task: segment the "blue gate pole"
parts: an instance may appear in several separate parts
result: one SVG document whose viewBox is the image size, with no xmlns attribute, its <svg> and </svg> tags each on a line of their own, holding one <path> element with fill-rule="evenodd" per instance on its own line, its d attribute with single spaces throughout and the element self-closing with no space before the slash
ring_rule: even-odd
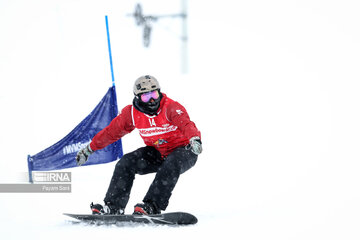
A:
<svg viewBox="0 0 360 240">
<path fill-rule="evenodd" d="M 114 74 L 113 69 L 112 57 L 111 48 L 110 39 L 109 26 L 108 21 L 108 17 L 106 14 L 105 18 L 106 24 L 107 36 L 108 44 L 108 48 L 110 63 L 111 70 L 112 82 L 112 86 L 115 86 Z"/>
<path fill-rule="evenodd" d="M 28 155 L 27 162 L 28 162 L 28 166 L 29 180 L 30 183 L 33 183 L 32 173 L 33 169 L 33 163 L 30 155 Z"/>
</svg>

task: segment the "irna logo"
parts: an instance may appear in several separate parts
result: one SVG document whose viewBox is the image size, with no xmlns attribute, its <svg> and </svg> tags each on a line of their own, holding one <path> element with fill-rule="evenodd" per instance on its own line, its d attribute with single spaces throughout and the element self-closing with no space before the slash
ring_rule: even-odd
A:
<svg viewBox="0 0 360 240">
<path fill-rule="evenodd" d="M 33 181 L 36 182 L 71 182 L 71 172 L 33 172 Z"/>
</svg>

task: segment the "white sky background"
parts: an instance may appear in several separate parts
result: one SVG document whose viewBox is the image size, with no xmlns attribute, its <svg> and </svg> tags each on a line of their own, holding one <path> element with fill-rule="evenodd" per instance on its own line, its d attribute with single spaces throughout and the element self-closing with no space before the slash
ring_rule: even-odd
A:
<svg viewBox="0 0 360 240">
<path fill-rule="evenodd" d="M 164 92 L 184 105 L 202 132 L 204 151 L 197 164 L 177 186 L 175 199 L 191 192 L 197 199 L 182 199 L 182 203 L 174 202 L 174 208 L 196 209 L 203 205 L 202 215 L 208 212 L 229 214 L 235 206 L 237 216 L 247 216 L 237 221 L 251 230 L 241 229 L 249 239 L 259 236 L 280 239 L 359 239 L 359 174 L 360 115 L 359 111 L 360 19 L 358 1 L 279 1 L 228 1 L 188 1 L 189 59 L 189 73 L 184 75 L 180 70 L 180 19 L 160 20 L 154 23 L 150 48 L 146 49 L 142 47 L 141 30 L 127 14 L 133 12 L 136 1 L 4 1 L 0 2 L 0 148 L 2 156 L 0 162 L 0 175 L 27 171 L 26 154 L 35 154 L 61 139 L 94 108 L 111 84 L 104 15 L 109 15 L 111 41 L 119 109 L 132 102 L 132 83 L 139 75 L 152 74 L 158 78 Z M 180 1 L 143 0 L 144 14 L 179 13 Z M 124 149 L 127 153 L 143 144 L 135 132 L 123 139 Z M 78 174 L 93 173 L 93 167 L 71 170 Z M 97 166 L 111 176 L 113 165 Z M 74 192 L 64 200 L 72 202 L 80 193 Z M 5 201 L 15 196 L 2 194 L 0 201 Z M 259 226 L 265 232 L 263 236 L 255 233 Z M 40 196 L 29 196 L 40 204 Z M 106 179 L 98 185 L 105 189 Z M 79 189 L 86 184 L 81 181 Z"/>
</svg>

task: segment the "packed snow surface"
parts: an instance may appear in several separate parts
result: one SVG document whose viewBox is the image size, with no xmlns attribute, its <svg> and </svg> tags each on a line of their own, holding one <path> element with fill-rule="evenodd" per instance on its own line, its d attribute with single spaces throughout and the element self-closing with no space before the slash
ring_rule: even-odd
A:
<svg viewBox="0 0 360 240">
<path fill-rule="evenodd" d="M 130 224 L 125 226 L 100 226 L 77 224 L 61 213 L 88 213 L 90 202 L 102 202 L 116 162 L 100 165 L 63 170 L 72 172 L 71 193 L 0 193 L 1 216 L 0 221 L 2 239 L 195 239 L 315 239 L 359 239 L 360 209 L 360 150 L 360 70 L 360 2 L 354 0 L 330 1 L 320 0 L 188 1 L 188 72 L 181 72 L 181 20 L 176 18 L 160 19 L 154 23 L 149 49 L 142 46 L 142 30 L 128 14 L 133 11 L 137 2 L 142 3 L 145 14 L 179 13 L 182 1 L 151 0 L 143 1 L 2 0 L 0 4 L 0 155 L 0 183 L 23 183 L 27 181 L 27 154 L 33 155 L 50 146 L 65 136 L 96 106 L 111 84 L 111 78 L 105 26 L 105 15 L 109 15 L 110 33 L 119 109 L 132 103 L 132 85 L 136 78 L 145 74 L 157 76 L 163 92 L 186 107 L 190 116 L 202 133 L 203 151 L 194 167 L 180 177 L 167 211 L 185 211 L 196 215 L 199 221 L 196 225 L 183 227 L 155 226 Z M 131 213 L 134 205 L 142 200 L 154 175 L 136 176 L 126 213 Z M 128 152 L 144 145 L 135 130 L 123 138 L 124 151 Z"/>
</svg>

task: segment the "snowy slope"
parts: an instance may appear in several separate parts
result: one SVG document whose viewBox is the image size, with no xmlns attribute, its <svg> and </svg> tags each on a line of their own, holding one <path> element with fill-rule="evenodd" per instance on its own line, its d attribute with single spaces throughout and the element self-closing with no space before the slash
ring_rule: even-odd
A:
<svg viewBox="0 0 360 240">
<path fill-rule="evenodd" d="M 101 202 L 106 191 L 115 163 L 72 169 L 72 193 L 27 193 L 0 193 L 0 203 L 3 208 L 0 224 L 2 239 L 122 238 L 172 239 L 199 238 L 256 239 L 360 239 L 359 174 L 360 115 L 359 74 L 360 57 L 359 3 L 355 1 L 280 1 L 228 1 L 197 1 L 189 3 L 189 74 L 180 73 L 180 50 L 176 32 L 179 24 L 175 19 L 160 21 L 154 25 L 151 48 L 145 50 L 141 44 L 141 31 L 126 14 L 132 12 L 137 1 L 120 2 L 116 1 L 30 1 L 0 1 L 0 107 L 1 111 L 0 126 L 0 182 L 22 182 L 27 170 L 26 154 L 35 154 L 59 140 L 89 113 L 105 93 L 111 82 L 107 48 L 104 15 L 109 15 L 113 57 L 119 108 L 132 102 L 132 83 L 139 75 L 152 74 L 158 78 L 164 92 L 184 105 L 202 133 L 204 148 L 196 166 L 181 177 L 166 211 L 189 211 L 200 219 L 197 225 L 188 227 L 112 226 L 100 227 L 71 224 L 62 212 L 88 213 L 90 201 Z M 141 200 L 154 175 L 136 177 L 127 212 L 132 212 L 132 206 Z M 142 2 L 147 13 L 178 12 L 180 7 L 175 1 L 154 0 Z M 128 152 L 143 145 L 137 131 L 123 138 L 124 150 Z"/>
</svg>

